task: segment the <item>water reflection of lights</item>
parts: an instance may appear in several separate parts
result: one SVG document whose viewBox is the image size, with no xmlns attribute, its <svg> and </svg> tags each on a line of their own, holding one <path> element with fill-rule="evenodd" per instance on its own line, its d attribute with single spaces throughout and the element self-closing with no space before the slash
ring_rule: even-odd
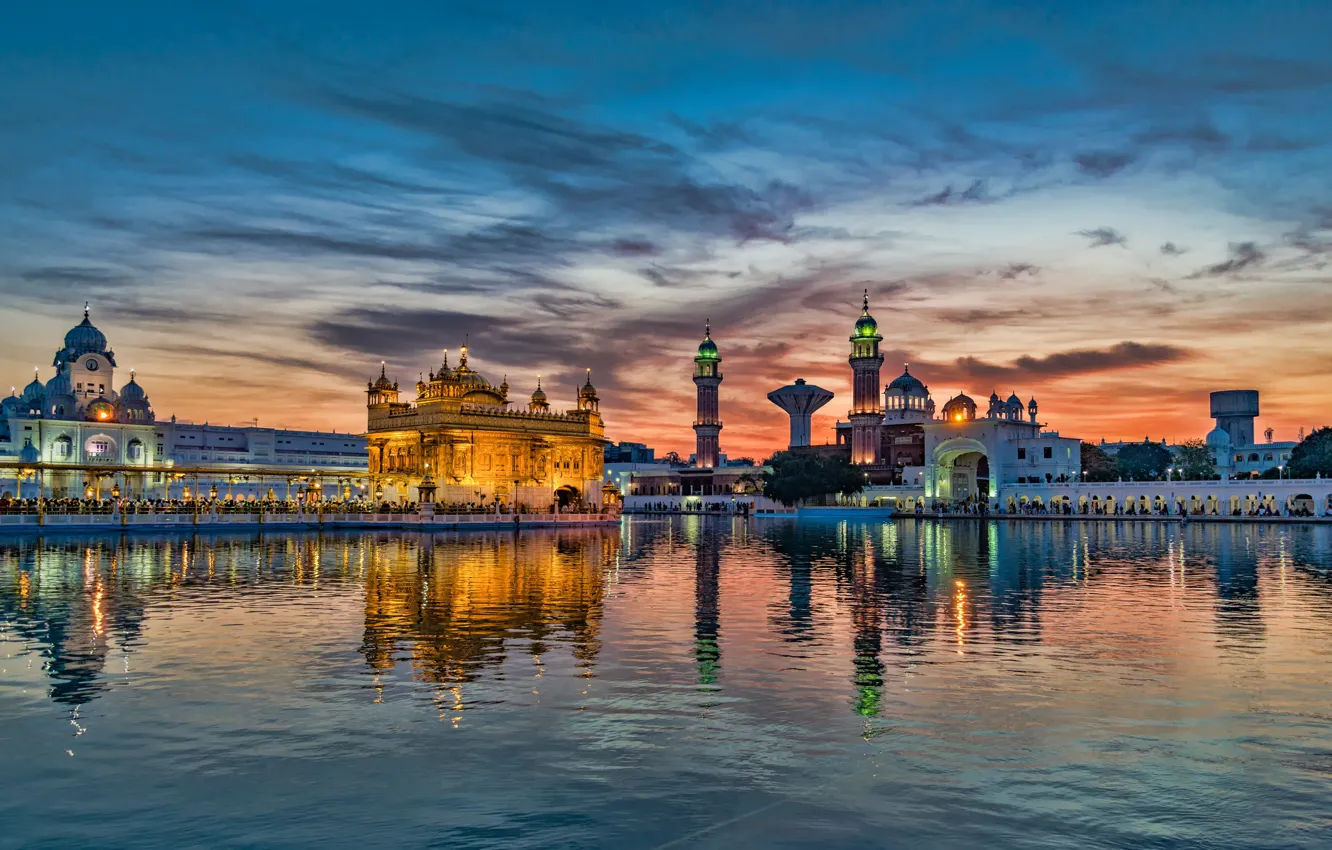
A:
<svg viewBox="0 0 1332 850">
<path fill-rule="evenodd" d="M 104 633 L 105 624 L 103 604 L 104 596 L 104 588 L 99 580 L 93 593 L 93 631 L 96 636 L 101 637 Z"/>
<path fill-rule="evenodd" d="M 965 645 L 965 630 L 967 625 L 966 616 L 966 605 L 968 598 L 965 582 L 961 580 L 955 580 L 954 613 L 956 624 L 956 641 L 958 645 L 958 654 L 963 654 L 962 646 Z"/>
</svg>

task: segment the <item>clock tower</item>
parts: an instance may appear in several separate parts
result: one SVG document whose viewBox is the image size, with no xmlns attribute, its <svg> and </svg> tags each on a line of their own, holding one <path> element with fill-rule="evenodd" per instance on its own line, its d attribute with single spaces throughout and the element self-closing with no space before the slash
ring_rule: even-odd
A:
<svg viewBox="0 0 1332 850">
<path fill-rule="evenodd" d="M 57 377 L 62 386 L 62 395 L 67 399 L 73 397 L 74 411 L 82 415 L 91 404 L 100 400 L 115 402 L 114 375 L 116 364 L 114 353 L 109 349 L 105 335 L 91 323 L 89 306 L 85 304 L 82 322 L 66 334 L 63 348 L 56 352 L 53 364 L 57 370 Z"/>
</svg>

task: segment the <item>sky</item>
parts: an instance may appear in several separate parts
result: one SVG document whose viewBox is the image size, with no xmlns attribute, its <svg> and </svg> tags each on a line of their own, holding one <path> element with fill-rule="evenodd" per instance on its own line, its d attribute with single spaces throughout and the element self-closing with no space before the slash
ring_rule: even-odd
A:
<svg viewBox="0 0 1332 850">
<path fill-rule="evenodd" d="M 554 406 L 570 408 L 587 367 L 601 395 L 608 437 L 686 453 L 693 448 L 692 357 L 708 319 L 722 356 L 722 449 L 761 457 L 786 444 L 787 422 L 765 393 L 800 377 L 837 393 L 813 423 L 817 443 L 849 406 L 848 339 L 866 289 L 884 338 L 884 384 L 908 361 L 940 405 L 955 393 L 1034 396 L 1049 427 L 1086 439 L 1201 437 L 1208 429 L 1208 391 L 1252 387 L 1278 440 L 1332 420 L 1332 150 L 1332 6 L 1322 2 L 1100 3 L 667 2 L 173 3 L 26 3 L 6 11 L 0 41 L 0 370 L 21 388 L 50 358 L 88 300 L 124 371 L 135 367 L 159 417 L 356 431 L 364 427 L 364 384 L 383 362 L 407 386 L 468 341 L 472 365 L 523 402 L 540 376 Z"/>
</svg>

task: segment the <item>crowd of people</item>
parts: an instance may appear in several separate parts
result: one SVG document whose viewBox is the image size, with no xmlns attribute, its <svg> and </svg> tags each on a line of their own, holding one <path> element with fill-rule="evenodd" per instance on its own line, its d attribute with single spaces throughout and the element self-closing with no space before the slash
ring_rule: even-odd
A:
<svg viewBox="0 0 1332 850">
<path fill-rule="evenodd" d="M 704 502 L 687 503 L 683 505 L 663 502 L 635 506 L 631 509 L 626 509 L 625 513 L 660 513 L 673 514 L 726 513 L 749 514 L 751 506 L 749 502 L 734 502 L 715 501 L 703 503 Z"/>
<path fill-rule="evenodd" d="M 374 501 L 361 499 L 308 501 L 271 499 L 257 500 L 217 498 L 196 499 L 98 498 L 19 498 L 0 497 L 0 514 L 110 514 L 117 513 L 133 515 L 160 514 L 310 514 L 419 514 L 421 505 L 414 501 Z M 537 509 L 521 503 L 514 508 L 502 502 L 485 504 L 470 502 L 454 504 L 434 503 L 435 515 L 524 514 L 557 512 L 554 504 Z M 599 509 L 576 505 L 559 508 L 561 513 L 597 513 Z"/>
<path fill-rule="evenodd" d="M 1091 515 L 1175 517 L 1204 516 L 1260 517 L 1314 517 L 1320 514 L 1303 504 L 1281 506 L 1271 502 L 1239 506 L 1226 510 L 1218 504 L 1191 507 L 1185 502 L 1177 502 L 1173 507 L 1161 501 L 1147 507 L 1140 502 L 1128 501 L 1086 502 L 1076 505 L 1070 500 L 1061 500 L 1048 503 L 1034 500 L 1021 503 L 1011 503 L 1006 509 L 996 503 L 992 506 L 985 502 L 969 501 L 960 503 L 934 502 L 927 510 L 922 502 L 915 505 L 914 512 L 918 515 L 929 513 L 945 515 L 959 515 L 1087 516 Z M 1332 505 L 1322 515 L 1332 517 Z"/>
</svg>

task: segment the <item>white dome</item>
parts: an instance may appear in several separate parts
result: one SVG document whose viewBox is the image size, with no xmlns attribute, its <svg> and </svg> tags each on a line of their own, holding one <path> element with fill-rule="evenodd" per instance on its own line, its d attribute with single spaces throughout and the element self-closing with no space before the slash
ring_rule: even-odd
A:
<svg viewBox="0 0 1332 850">
<path fill-rule="evenodd" d="M 1205 439 L 1208 446 L 1228 446 L 1232 443 L 1229 433 L 1218 425 L 1212 431 L 1208 433 Z"/>
</svg>

